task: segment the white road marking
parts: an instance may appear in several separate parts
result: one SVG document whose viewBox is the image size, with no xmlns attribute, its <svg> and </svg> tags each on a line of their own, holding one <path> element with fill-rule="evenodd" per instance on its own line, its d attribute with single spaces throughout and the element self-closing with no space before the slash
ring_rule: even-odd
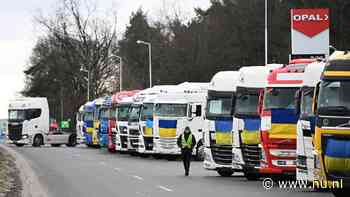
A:
<svg viewBox="0 0 350 197">
<path fill-rule="evenodd" d="M 135 175 L 131 177 L 133 177 L 134 178 L 142 181 L 143 180 L 144 180 L 142 177 Z"/>
<path fill-rule="evenodd" d="M 158 188 L 159 188 L 166 191 L 170 192 L 174 191 L 173 190 L 163 186 L 159 185 Z"/>
<path fill-rule="evenodd" d="M 119 168 L 114 168 L 115 171 L 121 171 L 121 169 Z"/>
<path fill-rule="evenodd" d="M 107 165 L 105 162 L 102 161 L 98 163 L 101 165 L 105 165 L 103 166 Z"/>
</svg>

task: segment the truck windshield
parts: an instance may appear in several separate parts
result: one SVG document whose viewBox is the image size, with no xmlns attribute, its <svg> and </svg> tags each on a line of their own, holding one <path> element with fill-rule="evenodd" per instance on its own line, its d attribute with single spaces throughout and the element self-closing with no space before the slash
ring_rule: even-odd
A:
<svg viewBox="0 0 350 197">
<path fill-rule="evenodd" d="M 350 115 L 350 81 L 323 81 L 320 85 L 320 89 L 318 103 L 318 110 L 317 110 L 319 114 L 328 115 L 337 115 L 341 116 L 346 115 Z"/>
<path fill-rule="evenodd" d="M 127 121 L 128 119 L 130 105 L 121 105 L 117 107 L 117 120 L 120 121 Z"/>
<path fill-rule="evenodd" d="M 259 94 L 259 93 L 258 89 L 254 90 L 247 91 L 244 91 L 244 89 L 241 91 L 237 91 L 237 94 L 235 108 L 235 115 L 258 115 Z"/>
<path fill-rule="evenodd" d="M 155 112 L 157 116 L 170 117 L 186 117 L 187 115 L 187 104 L 156 104 Z"/>
<path fill-rule="evenodd" d="M 102 108 L 100 111 L 100 119 L 108 119 L 110 116 L 110 110 L 107 108 Z"/>
<path fill-rule="evenodd" d="M 84 121 L 93 121 L 93 112 L 85 112 L 84 115 Z"/>
<path fill-rule="evenodd" d="M 8 114 L 9 120 L 25 120 L 25 111 L 23 110 L 9 110 L 9 116 Z"/>
<path fill-rule="evenodd" d="M 313 114 L 312 111 L 313 94 L 314 88 L 311 88 L 303 90 L 301 101 L 300 105 L 301 105 L 300 109 L 301 111 L 299 112 L 303 115 L 307 116 L 311 116 Z"/>
<path fill-rule="evenodd" d="M 209 97 L 207 101 L 207 108 L 206 117 L 209 119 L 219 117 L 229 117 L 231 116 L 232 106 L 232 98 L 230 97 Z"/>
<path fill-rule="evenodd" d="M 264 95 L 264 108 L 265 110 L 278 109 L 295 109 L 295 104 L 294 100 L 295 94 L 298 89 L 299 88 L 267 88 Z"/>
<path fill-rule="evenodd" d="M 110 118 L 114 119 L 115 117 L 116 119 L 116 108 L 112 108 L 111 110 L 110 108 Z"/>
<path fill-rule="evenodd" d="M 132 106 L 130 110 L 129 116 L 129 120 L 138 120 L 140 116 L 141 106 L 139 105 L 135 106 Z"/>
<path fill-rule="evenodd" d="M 141 120 L 146 121 L 144 120 L 151 119 L 153 118 L 153 110 L 154 104 L 152 103 L 147 103 L 149 104 L 144 104 L 141 112 Z"/>
</svg>

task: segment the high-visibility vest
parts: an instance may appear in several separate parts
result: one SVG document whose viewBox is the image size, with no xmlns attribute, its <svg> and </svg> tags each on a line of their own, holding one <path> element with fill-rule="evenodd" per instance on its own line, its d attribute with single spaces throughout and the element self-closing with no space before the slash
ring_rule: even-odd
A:
<svg viewBox="0 0 350 197">
<path fill-rule="evenodd" d="M 190 133 L 186 142 L 185 135 L 184 133 L 182 136 L 182 148 L 186 148 L 191 149 L 192 147 L 192 133 Z"/>
</svg>

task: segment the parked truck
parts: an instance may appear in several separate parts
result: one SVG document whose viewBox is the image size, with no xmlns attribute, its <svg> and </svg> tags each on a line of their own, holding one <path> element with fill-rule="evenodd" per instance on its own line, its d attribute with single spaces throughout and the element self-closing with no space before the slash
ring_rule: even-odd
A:
<svg viewBox="0 0 350 197">
<path fill-rule="evenodd" d="M 108 140 L 109 122 L 111 116 L 112 104 L 112 100 L 111 96 L 105 96 L 104 98 L 103 96 L 103 101 L 98 112 L 98 119 L 99 123 L 98 124 L 98 128 L 97 133 L 98 131 L 99 145 L 102 147 L 107 147 L 108 145 Z"/>
<path fill-rule="evenodd" d="M 128 129 L 129 138 L 128 139 L 128 147 L 129 151 L 134 152 L 140 153 L 141 155 L 150 154 L 154 154 L 153 145 L 153 121 L 154 103 L 154 99 L 160 94 L 165 94 L 175 88 L 177 86 L 164 85 L 154 86 L 154 87 L 143 90 L 133 96 L 134 102 L 131 107 L 129 116 Z"/>
<path fill-rule="evenodd" d="M 307 64 L 311 63 L 316 60 L 308 59 L 299 59 L 290 61 L 290 64 L 273 70 L 268 76 L 267 85 L 263 94 L 260 98 L 262 102 L 260 102 L 261 128 L 260 126 L 261 136 L 262 155 L 259 172 L 264 174 L 280 176 L 289 175 L 295 175 L 296 167 L 296 127 L 298 119 L 294 98 L 296 91 L 302 86 L 303 80 L 304 70 Z"/>
<path fill-rule="evenodd" d="M 112 153 L 115 152 L 116 152 L 116 147 L 117 127 L 117 113 L 118 109 L 117 108 L 120 101 L 124 98 L 128 97 L 132 97 L 137 91 L 124 91 L 118 92 L 112 95 L 112 102 L 108 124 L 108 151 Z"/>
<path fill-rule="evenodd" d="M 314 95 L 314 91 L 316 84 L 320 81 L 323 70 L 325 65 L 325 61 L 318 61 L 308 65 L 305 69 L 304 74 L 303 85 L 297 93 L 295 98 L 296 102 L 297 114 L 299 114 L 299 119 L 297 125 L 297 157 L 296 176 L 297 180 L 307 181 L 311 183 L 314 181 L 314 169 L 315 159 L 313 141 L 313 137 L 315 133 L 315 117 L 312 111 L 312 104 Z"/>
<path fill-rule="evenodd" d="M 234 113 L 233 143 L 232 158 L 233 169 L 243 169 L 245 177 L 249 180 L 257 180 L 260 176 L 259 172 L 261 155 L 260 140 L 260 127 L 261 121 L 258 108 L 259 104 L 259 96 L 263 91 L 266 85 L 267 80 L 267 76 L 272 66 L 279 67 L 279 65 L 269 65 L 265 66 L 254 66 L 244 67 L 239 70 L 240 75 L 237 85 Z"/>
<path fill-rule="evenodd" d="M 74 132 L 74 129 L 67 128 L 63 129 L 59 128 L 50 130 L 50 118 L 49 107 L 48 102 L 46 98 L 38 98 L 40 97 L 32 98 L 27 97 L 25 98 L 20 98 L 10 101 L 9 105 L 8 114 L 8 137 L 10 142 L 18 146 L 29 145 L 36 147 L 47 144 L 54 146 L 59 146 L 65 144 L 68 146 L 76 146 L 76 132 Z"/>
<path fill-rule="evenodd" d="M 90 101 L 85 104 L 84 105 L 84 109 L 83 116 L 84 124 L 83 129 L 85 140 L 85 144 L 89 147 L 97 147 L 98 145 L 98 138 L 94 123 L 95 117 L 94 119 L 96 108 L 96 102 L 94 101 Z"/>
<path fill-rule="evenodd" d="M 125 97 L 121 99 L 117 105 L 116 118 L 116 135 L 115 139 L 116 149 L 117 152 L 128 152 L 128 137 L 129 139 L 128 130 L 128 122 L 130 114 L 131 105 L 132 105 L 134 101 L 132 96 L 128 97 Z"/>
<path fill-rule="evenodd" d="M 208 170 L 215 170 L 222 176 L 230 176 L 234 173 L 234 169 L 232 167 L 232 141 L 233 119 L 234 103 L 236 88 L 239 77 L 239 71 L 222 71 L 224 72 L 219 72 L 214 75 L 210 83 L 206 97 L 206 107 L 205 120 L 203 125 L 204 135 L 204 150 L 205 156 L 203 164 L 204 168 Z"/>
<path fill-rule="evenodd" d="M 319 183 L 327 184 L 328 188 L 332 189 L 335 196 L 344 196 L 350 187 L 350 168 L 349 164 L 350 158 L 350 103 L 350 53 L 346 51 L 337 51 L 329 57 L 321 77 L 321 82 L 316 85 L 313 103 L 313 111 L 316 117 L 315 125 L 315 133 L 313 137 L 314 149 L 313 148 L 314 158 L 314 179 Z"/>
<path fill-rule="evenodd" d="M 185 82 L 177 86 L 178 91 L 165 94 L 159 95 L 155 101 L 155 113 L 153 121 L 154 145 L 155 153 L 162 155 L 168 156 L 169 159 L 180 155 L 180 149 L 177 145 L 177 137 L 183 133 L 184 129 L 188 126 L 197 140 L 197 144 L 193 153 L 199 161 L 204 157 L 203 134 L 203 130 L 202 128 L 204 119 L 202 111 L 204 110 L 205 102 L 205 98 L 207 93 L 208 83 L 193 83 Z"/>
</svg>

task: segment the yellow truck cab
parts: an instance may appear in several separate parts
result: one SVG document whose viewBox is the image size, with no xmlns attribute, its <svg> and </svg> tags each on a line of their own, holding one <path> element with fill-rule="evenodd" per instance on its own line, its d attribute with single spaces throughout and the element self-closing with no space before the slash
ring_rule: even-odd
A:
<svg viewBox="0 0 350 197">
<path fill-rule="evenodd" d="M 336 51 L 329 57 L 321 77 L 321 81 L 317 85 L 315 91 L 313 103 L 313 110 L 316 116 L 315 131 L 313 138 L 315 161 L 315 181 L 314 185 L 317 187 L 331 189 L 336 196 L 340 196 L 344 191 L 350 187 L 350 52 Z"/>
</svg>

